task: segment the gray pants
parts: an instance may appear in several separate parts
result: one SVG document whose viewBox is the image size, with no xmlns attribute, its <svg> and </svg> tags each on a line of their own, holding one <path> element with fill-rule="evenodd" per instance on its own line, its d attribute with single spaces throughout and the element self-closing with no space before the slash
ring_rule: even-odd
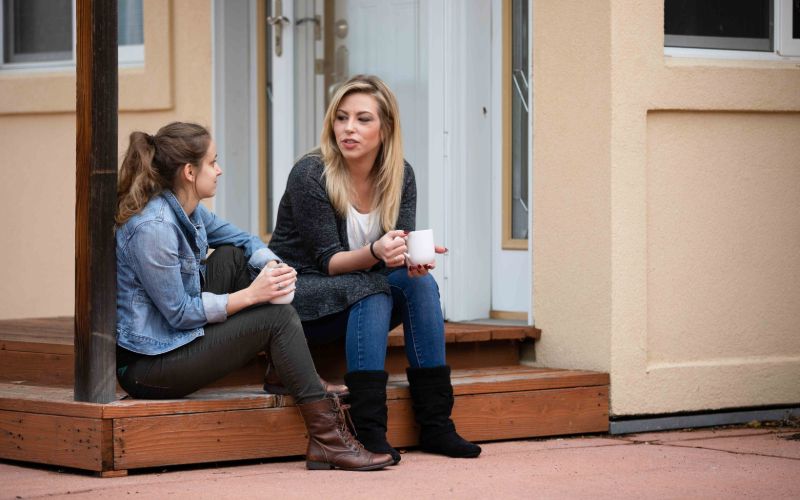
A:
<svg viewBox="0 0 800 500">
<path fill-rule="evenodd" d="M 121 387 L 133 397 L 151 399 L 169 399 L 183 397 L 242 367 L 262 351 L 267 351 L 278 376 L 299 404 L 321 400 L 325 394 L 311 358 L 299 318 L 291 305 L 278 305 L 264 304 L 240 311 L 223 322 L 204 326 L 205 335 L 175 350 L 156 356 L 139 354 L 117 347 L 117 375 Z M 208 260 L 204 291 L 216 293 L 230 293 L 245 288 L 250 282 L 245 258 L 241 249 L 224 245 L 214 251 Z"/>
</svg>

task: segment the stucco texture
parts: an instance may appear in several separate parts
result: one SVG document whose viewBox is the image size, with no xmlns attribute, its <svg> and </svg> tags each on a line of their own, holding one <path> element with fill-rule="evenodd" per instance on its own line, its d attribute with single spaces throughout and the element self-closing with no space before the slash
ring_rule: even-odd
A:
<svg viewBox="0 0 800 500">
<path fill-rule="evenodd" d="M 610 7 L 607 2 L 566 1 L 533 3 L 533 80 L 534 84 L 533 151 L 533 307 L 535 324 L 545 332 L 536 346 L 536 361 L 541 365 L 609 371 L 610 365 L 611 298 L 610 139 L 611 110 Z"/>
<path fill-rule="evenodd" d="M 800 91 L 799 61 L 724 61 L 665 57 L 663 46 L 663 3 L 615 0 L 585 6 L 559 2 L 535 2 L 534 63 L 534 312 L 544 337 L 536 352 L 538 363 L 557 366 L 607 369 L 611 375 L 611 413 L 615 416 L 800 403 L 800 257 Z M 583 85 L 565 80 L 587 78 Z"/>
</svg>

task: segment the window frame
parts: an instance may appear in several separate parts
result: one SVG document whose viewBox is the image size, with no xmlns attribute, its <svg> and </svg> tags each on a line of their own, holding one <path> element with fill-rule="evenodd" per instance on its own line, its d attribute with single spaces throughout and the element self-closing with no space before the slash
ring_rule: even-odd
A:
<svg viewBox="0 0 800 500">
<path fill-rule="evenodd" d="M 68 58 L 43 61 L 27 61 L 5 62 L 5 3 L 9 0 L 0 0 L 0 71 L 18 71 L 27 72 L 76 70 L 77 20 L 77 11 L 76 0 L 71 0 L 72 16 L 72 39 L 71 50 Z M 140 67 L 145 65 L 145 49 L 144 44 L 118 45 L 118 66 L 123 67 Z M 143 1 L 142 5 L 143 11 L 145 2 Z"/>
<path fill-rule="evenodd" d="M 791 39 L 792 18 L 788 15 L 783 16 L 783 12 L 791 12 L 791 0 L 772 0 L 771 6 L 772 18 L 771 41 L 770 39 L 771 50 L 767 51 L 759 50 L 743 50 L 735 48 L 695 48 L 671 46 L 666 45 L 669 37 L 689 38 L 681 35 L 666 35 L 663 31 L 663 21 L 662 29 L 664 52 L 665 57 L 688 58 L 697 58 L 731 60 L 784 61 L 794 61 L 800 58 L 800 40 Z M 690 37 L 694 38 L 717 38 L 715 37 Z"/>
<path fill-rule="evenodd" d="M 775 38 L 779 40 L 779 46 L 776 52 L 780 55 L 786 57 L 800 57 L 800 38 L 792 38 L 793 31 L 792 0 L 777 0 L 779 4 L 777 9 L 778 15 L 775 21 L 776 30 L 779 31 Z"/>
<path fill-rule="evenodd" d="M 143 24 L 144 38 L 147 42 L 145 49 L 146 64 L 142 66 L 119 68 L 119 107 L 121 112 L 168 110 L 174 109 L 175 103 L 174 89 L 176 80 L 173 69 L 173 49 L 174 45 L 173 0 L 143 0 Z M 74 67 L 59 71 L 47 68 L 43 69 L 29 68 L 0 71 L 0 116 L 39 113 L 69 113 L 75 111 L 76 102 L 75 97 L 76 72 Z"/>
<path fill-rule="evenodd" d="M 16 0 L 0 0 L 0 66 L 22 66 L 31 65 L 56 67 L 61 66 L 72 57 L 75 51 L 75 35 L 76 9 L 75 0 L 71 0 L 71 18 L 72 24 L 71 43 L 69 51 L 53 52 L 47 54 L 53 54 L 58 56 L 37 60 L 36 58 L 26 61 L 22 60 L 5 63 L 6 36 L 5 25 L 5 16 L 6 6 L 8 2 L 13 2 Z"/>
<path fill-rule="evenodd" d="M 502 138 L 502 250 L 522 250 L 527 251 L 529 247 L 530 233 L 526 239 L 512 237 L 513 171 L 513 156 L 512 149 L 513 125 L 512 98 L 513 94 L 511 72 L 513 66 L 512 55 L 513 40 L 512 11 L 512 0 L 503 0 L 503 5 L 502 80 L 502 111 L 503 131 Z M 528 102 L 530 108 L 531 96 L 530 88 L 531 84 L 530 63 L 532 55 L 529 48 L 527 70 L 525 75 L 528 79 Z M 528 126 L 527 135 L 531 141 L 531 116 L 528 110 Z M 528 18 L 524 22 L 528 23 L 528 42 L 530 48 L 530 12 Z M 526 168 L 530 167 L 530 143 L 528 149 L 529 154 Z M 530 210 L 530 178 L 528 188 L 529 212 Z"/>
</svg>

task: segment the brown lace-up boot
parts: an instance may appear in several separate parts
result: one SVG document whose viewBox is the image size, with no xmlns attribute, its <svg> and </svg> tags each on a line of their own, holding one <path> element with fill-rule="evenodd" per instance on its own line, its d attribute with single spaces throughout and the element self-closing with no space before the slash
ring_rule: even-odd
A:
<svg viewBox="0 0 800 500">
<path fill-rule="evenodd" d="M 328 394 L 324 399 L 315 402 L 297 405 L 305 422 L 309 437 L 306 459 L 307 470 L 327 470 L 337 468 L 345 470 L 364 471 L 381 469 L 395 462 L 390 454 L 374 454 L 368 451 L 356 439 L 349 430 L 347 419 L 347 405 L 343 405 L 335 394 Z"/>
</svg>

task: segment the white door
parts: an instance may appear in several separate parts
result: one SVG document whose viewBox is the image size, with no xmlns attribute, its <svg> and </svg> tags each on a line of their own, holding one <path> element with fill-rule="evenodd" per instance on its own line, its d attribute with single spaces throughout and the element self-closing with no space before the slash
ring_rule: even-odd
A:
<svg viewBox="0 0 800 500">
<path fill-rule="evenodd" d="M 426 159 L 427 91 L 423 65 L 424 57 L 419 29 L 419 2 L 415 0 L 336 0 L 330 3 L 319 0 L 272 0 L 272 22 L 281 24 L 281 55 L 276 50 L 275 26 L 271 32 L 271 112 L 272 116 L 271 157 L 271 215 L 273 223 L 288 173 L 295 159 L 318 145 L 322 119 L 328 100 L 339 84 L 354 74 L 365 73 L 380 75 L 395 92 L 400 105 L 406 158 L 413 166 L 418 178 L 426 178 Z M 418 184 L 418 227 L 427 227 L 427 183 Z M 279 3 L 282 13 L 274 10 Z M 280 15 L 288 18 L 281 22 Z"/>
<path fill-rule="evenodd" d="M 399 102 L 406 158 L 414 168 L 417 180 L 417 228 L 433 228 L 437 241 L 450 249 L 450 254 L 439 259 L 434 275 L 440 286 L 446 319 L 459 320 L 487 318 L 492 307 L 492 294 L 497 285 L 510 280 L 530 280 L 527 270 L 501 264 L 499 273 L 493 260 L 494 232 L 493 204 L 499 203 L 492 189 L 494 176 L 501 169 L 495 150 L 500 139 L 493 131 L 496 119 L 494 77 L 496 55 L 492 19 L 495 14 L 491 0 L 433 1 L 407 0 L 269 0 L 272 28 L 268 31 L 270 67 L 268 79 L 270 124 L 269 153 L 270 174 L 269 189 L 271 228 L 290 168 L 298 157 L 318 144 L 323 112 L 336 86 L 358 72 L 379 75 L 394 90 Z M 278 23 L 280 27 L 281 51 L 276 51 Z"/>
</svg>

